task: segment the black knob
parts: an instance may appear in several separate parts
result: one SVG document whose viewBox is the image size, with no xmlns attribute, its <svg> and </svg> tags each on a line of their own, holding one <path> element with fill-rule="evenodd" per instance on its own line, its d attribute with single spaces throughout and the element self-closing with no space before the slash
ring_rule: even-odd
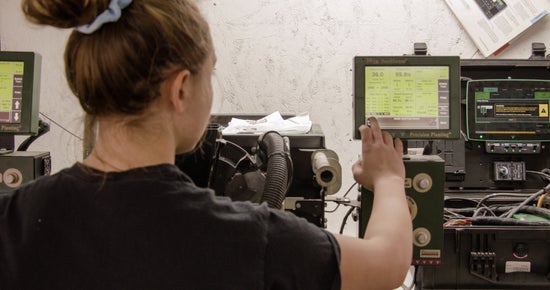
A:
<svg viewBox="0 0 550 290">
<path fill-rule="evenodd" d="M 524 243 L 519 243 L 515 245 L 513 254 L 515 258 L 522 259 L 528 257 L 528 245 Z"/>
</svg>

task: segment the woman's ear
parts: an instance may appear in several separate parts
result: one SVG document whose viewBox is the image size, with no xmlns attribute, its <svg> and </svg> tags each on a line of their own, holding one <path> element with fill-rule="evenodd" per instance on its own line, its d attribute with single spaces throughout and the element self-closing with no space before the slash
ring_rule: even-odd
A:
<svg viewBox="0 0 550 290">
<path fill-rule="evenodd" d="M 190 75 L 191 75 L 189 70 L 181 70 L 176 73 L 170 78 L 167 81 L 169 97 L 170 102 L 176 111 L 180 112 L 184 110 L 184 103 L 191 92 L 191 84 Z"/>
</svg>

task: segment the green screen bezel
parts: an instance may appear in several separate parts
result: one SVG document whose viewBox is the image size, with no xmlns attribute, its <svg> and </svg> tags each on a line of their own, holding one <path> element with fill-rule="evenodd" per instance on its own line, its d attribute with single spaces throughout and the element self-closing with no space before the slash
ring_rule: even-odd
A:
<svg viewBox="0 0 550 290">
<path fill-rule="evenodd" d="M 525 142 L 529 141 L 546 142 L 550 142 L 550 133 L 546 134 L 541 134 L 539 133 L 530 135 L 512 134 L 479 134 L 475 133 L 477 124 L 476 119 L 476 109 L 475 111 L 476 101 L 475 96 L 472 96 L 472 84 L 483 85 L 483 83 L 494 83 L 499 82 L 514 83 L 537 82 L 546 83 L 550 89 L 550 80 L 538 79 L 478 79 L 468 81 L 466 85 L 466 134 L 469 140 L 475 141 L 496 142 Z M 550 98 L 549 100 L 549 108 L 550 106 Z M 550 116 L 549 118 L 549 124 L 550 122 Z"/>
<path fill-rule="evenodd" d="M 385 67 L 398 66 L 445 66 L 449 68 L 449 129 L 383 129 L 395 137 L 398 137 L 402 139 L 459 139 L 460 135 L 460 56 L 355 56 L 354 61 L 354 120 L 353 133 L 354 139 L 360 139 L 360 135 L 358 128 L 365 123 L 365 68 L 368 66 L 381 66 Z M 416 136 L 424 136 L 421 138 Z"/>
<path fill-rule="evenodd" d="M 0 134 L 17 135 L 36 135 L 38 131 L 39 121 L 39 102 L 40 84 L 41 62 L 41 58 L 40 54 L 34 52 L 8 51 L 0 51 L 0 61 L 7 62 L 24 62 L 23 85 L 21 111 L 21 123 L 12 123 L 0 122 Z"/>
</svg>

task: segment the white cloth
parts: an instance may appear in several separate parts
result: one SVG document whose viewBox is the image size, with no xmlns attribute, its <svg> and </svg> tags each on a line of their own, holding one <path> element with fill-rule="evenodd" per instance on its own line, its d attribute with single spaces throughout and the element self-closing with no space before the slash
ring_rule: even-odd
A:
<svg viewBox="0 0 550 290">
<path fill-rule="evenodd" d="M 276 131 L 281 134 L 295 134 L 306 133 L 310 131 L 312 123 L 307 113 L 298 115 L 284 120 L 280 113 L 278 111 L 257 120 L 251 120 L 232 118 L 228 125 L 223 129 L 222 133 L 223 135 L 244 134 L 262 134 L 269 131 Z"/>
</svg>

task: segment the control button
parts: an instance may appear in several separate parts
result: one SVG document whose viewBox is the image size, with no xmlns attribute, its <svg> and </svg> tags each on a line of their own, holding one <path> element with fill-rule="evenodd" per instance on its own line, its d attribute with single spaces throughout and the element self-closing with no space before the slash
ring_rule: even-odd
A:
<svg viewBox="0 0 550 290">
<path fill-rule="evenodd" d="M 429 239 L 429 237 L 427 233 L 423 232 L 418 232 L 415 237 L 416 241 L 420 244 L 426 244 Z"/>
<path fill-rule="evenodd" d="M 13 173 L 9 173 L 11 174 L 6 174 L 4 178 L 6 184 L 12 184 L 17 183 L 17 182 L 19 179 L 17 175 Z"/>
<path fill-rule="evenodd" d="M 418 173 L 413 179 L 413 185 L 414 189 L 418 192 L 422 192 L 422 193 L 426 192 L 430 190 L 433 184 L 433 182 L 431 176 L 425 173 Z"/>
<path fill-rule="evenodd" d="M 426 189 L 430 187 L 430 180 L 426 179 L 420 179 L 418 182 L 418 187 L 422 189 Z"/>
<path fill-rule="evenodd" d="M 23 177 L 21 172 L 18 169 L 14 168 L 9 168 L 4 172 L 3 176 L 3 180 L 7 187 L 14 188 L 20 186 L 23 181 Z"/>
<path fill-rule="evenodd" d="M 509 169 L 506 167 L 503 166 L 499 167 L 498 171 L 501 176 L 508 176 L 509 174 Z"/>
<path fill-rule="evenodd" d="M 413 244 L 418 247 L 423 247 L 429 244 L 431 239 L 431 234 L 429 230 L 425 228 L 418 228 L 413 231 Z"/>
<path fill-rule="evenodd" d="M 518 259 L 523 259 L 528 257 L 529 248 L 527 244 L 521 243 L 519 243 L 515 245 L 514 249 L 513 256 Z"/>
<path fill-rule="evenodd" d="M 418 208 L 417 204 L 414 199 L 407 195 L 406 197 L 407 199 L 409 210 L 411 215 L 411 219 L 414 220 L 418 212 Z"/>
</svg>

